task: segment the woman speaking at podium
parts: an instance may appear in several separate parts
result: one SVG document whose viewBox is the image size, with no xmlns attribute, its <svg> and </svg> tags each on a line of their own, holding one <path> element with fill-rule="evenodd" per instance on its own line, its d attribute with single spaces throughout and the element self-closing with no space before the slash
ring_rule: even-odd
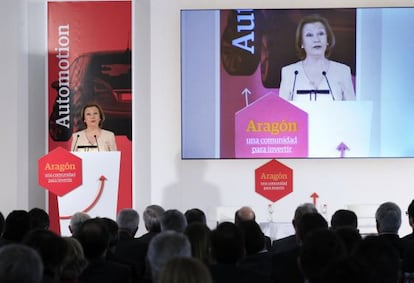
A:
<svg viewBox="0 0 414 283">
<path fill-rule="evenodd" d="M 107 151 L 116 151 L 117 149 L 114 133 L 110 131 L 102 129 L 102 125 L 105 119 L 103 111 L 101 107 L 97 104 L 86 104 L 82 109 L 81 118 L 86 128 L 73 134 L 72 139 L 71 150 L 74 151 L 90 152 Z"/>
<path fill-rule="evenodd" d="M 328 58 L 335 43 L 335 37 L 331 28 L 327 20 L 319 15 L 311 15 L 303 18 L 298 25 L 296 33 L 296 48 L 300 61 L 289 65 L 282 68 L 281 75 L 281 82 L 279 92 L 280 97 L 290 101 L 294 100 L 303 101 L 332 101 L 355 100 L 355 96 L 350 67 L 344 64 L 330 60 Z"/>
</svg>

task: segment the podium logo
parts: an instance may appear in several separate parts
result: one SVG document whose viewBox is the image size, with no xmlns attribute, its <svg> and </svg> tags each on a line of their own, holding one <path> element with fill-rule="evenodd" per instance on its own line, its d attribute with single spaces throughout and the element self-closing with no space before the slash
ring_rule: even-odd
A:
<svg viewBox="0 0 414 283">
<path fill-rule="evenodd" d="M 58 196 L 62 196 L 70 192 L 78 187 L 82 184 L 82 160 L 60 146 L 46 155 L 39 159 L 38 164 L 38 173 L 39 185 Z"/>
</svg>

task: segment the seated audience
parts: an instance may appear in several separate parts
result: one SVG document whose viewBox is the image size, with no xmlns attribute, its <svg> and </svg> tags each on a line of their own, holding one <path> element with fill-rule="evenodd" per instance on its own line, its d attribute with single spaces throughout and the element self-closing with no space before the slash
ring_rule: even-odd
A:
<svg viewBox="0 0 414 283">
<path fill-rule="evenodd" d="M 166 210 L 163 214 L 160 219 L 161 231 L 165 231 L 170 230 L 182 233 L 185 229 L 187 225 L 187 221 L 183 213 L 176 209 L 169 209 L 171 210 Z"/>
<path fill-rule="evenodd" d="M 139 216 L 138 212 L 134 209 L 130 208 L 126 208 L 119 211 L 117 217 L 116 222 L 118 226 L 119 234 L 121 241 L 124 237 L 128 239 L 133 238 L 134 238 L 139 226 Z"/>
<path fill-rule="evenodd" d="M 188 224 L 195 222 L 198 222 L 207 225 L 207 222 L 205 213 L 201 210 L 197 208 L 193 208 L 188 210 L 184 213 Z"/>
<path fill-rule="evenodd" d="M 235 212 L 234 221 L 235 224 L 237 225 L 242 222 L 251 220 L 256 221 L 256 218 L 255 213 L 251 207 L 247 206 L 243 206 Z M 267 250 L 270 250 L 271 248 L 271 242 L 272 244 L 270 237 L 269 237 L 265 235 L 265 246 Z"/>
<path fill-rule="evenodd" d="M 143 218 L 145 227 L 147 231 L 148 232 L 143 235 L 142 236 L 138 238 L 147 245 L 148 245 L 150 241 L 154 236 L 160 232 L 161 232 L 160 219 L 163 214 L 165 211 L 161 206 L 157 205 L 150 205 L 148 206 L 147 206 L 143 213 Z"/>
<path fill-rule="evenodd" d="M 69 226 L 68 227 L 69 230 L 72 235 L 76 234 L 76 233 L 83 222 L 91 218 L 90 217 L 87 213 L 79 212 L 77 212 L 71 217 Z"/>
<path fill-rule="evenodd" d="M 0 248 L 0 282 L 9 283 L 41 283 L 43 275 L 43 264 L 38 252 L 31 248 L 27 246 L 20 244 L 11 244 Z"/>
<path fill-rule="evenodd" d="M 47 230 L 49 229 L 50 221 L 48 213 L 43 209 L 39 208 L 33 208 L 27 213 L 29 214 L 30 230 L 39 229 L 43 229 Z"/>
<path fill-rule="evenodd" d="M 147 249 L 147 244 L 143 242 L 139 239 L 134 237 L 138 229 L 139 221 L 139 213 L 135 210 L 129 208 L 120 210 L 117 217 L 116 227 L 118 228 L 118 236 L 112 246 L 111 252 L 107 254 L 107 259 L 130 266 L 132 276 L 134 281 L 139 281 L 144 277 L 145 271 L 145 261 Z M 113 238 L 116 234 L 115 229 L 113 226 Z"/>
<path fill-rule="evenodd" d="M 0 246 L 12 243 L 20 243 L 26 235 L 30 230 L 30 224 L 29 215 L 27 211 L 23 210 L 12 210 L 7 216 L 5 220 L 4 230 L 2 235 L 0 239 Z"/>
<path fill-rule="evenodd" d="M 177 257 L 191 257 L 191 246 L 189 241 L 187 237 L 182 233 L 171 230 L 167 230 L 156 235 L 151 241 L 149 245 L 147 258 L 148 258 L 149 267 L 151 272 L 151 282 L 156 283 L 160 283 L 160 275 L 161 271 L 170 259 Z"/>
<path fill-rule="evenodd" d="M 344 243 L 347 252 L 350 253 L 355 246 L 362 238 L 359 232 L 358 227 L 358 222 L 357 215 L 353 211 L 345 209 L 339 209 L 332 215 L 331 220 L 331 224 L 330 229 L 334 231 L 341 239 Z"/>
<path fill-rule="evenodd" d="M 296 235 L 297 231 L 297 228 L 300 222 L 303 215 L 309 213 L 317 213 L 317 210 L 313 204 L 309 203 L 305 203 L 300 205 L 295 209 L 294 216 L 292 220 L 292 224 L 295 231 L 295 234 L 290 236 L 273 241 L 271 251 L 274 253 L 279 253 L 289 251 L 296 250 L 298 246 L 298 240 Z"/>
<path fill-rule="evenodd" d="M 397 251 L 402 258 L 403 250 L 403 246 L 400 238 L 398 234 L 399 229 L 401 225 L 401 210 L 398 205 L 392 202 L 386 202 L 381 204 L 376 211 L 375 216 L 376 222 L 376 226 L 379 236 L 384 238 L 388 240 Z"/>
<path fill-rule="evenodd" d="M 234 222 L 237 226 L 241 221 L 254 220 L 255 220 L 255 214 L 252 208 L 247 206 L 244 206 L 237 210 L 236 210 L 234 218 Z"/>
<path fill-rule="evenodd" d="M 354 211 L 344 209 L 340 209 L 336 211 L 335 212 L 331 218 L 331 229 L 335 230 L 336 229 L 340 227 L 351 227 L 355 229 L 359 228 L 358 227 L 358 221 L 357 216 Z"/>
<path fill-rule="evenodd" d="M 343 241 L 345 247 L 348 254 L 350 254 L 358 243 L 362 240 L 362 236 L 359 232 L 359 230 L 349 226 L 342 226 L 344 227 L 339 227 L 332 231 Z"/>
<path fill-rule="evenodd" d="M 401 273 L 400 272 L 400 260 L 398 252 L 386 238 L 378 236 L 367 236 L 357 245 L 353 253 L 353 256 L 358 263 L 362 265 L 364 271 L 360 273 L 368 277 L 365 282 L 370 283 L 395 283 L 400 282 Z"/>
<path fill-rule="evenodd" d="M 207 265 L 211 263 L 211 243 L 210 239 L 211 231 L 207 225 L 199 222 L 193 222 L 186 226 L 184 233 L 188 238 L 190 242 L 191 246 L 192 257 L 198 259 Z"/>
<path fill-rule="evenodd" d="M 61 274 L 60 278 L 62 283 L 74 283 L 78 282 L 79 277 L 87 265 L 87 261 L 84 255 L 82 247 L 78 240 L 73 237 L 65 237 L 63 238 L 66 243 L 66 252 L 63 258 L 62 265 Z"/>
<path fill-rule="evenodd" d="M 316 229 L 306 235 L 303 240 L 299 255 L 299 264 L 306 282 L 311 283 L 321 282 L 325 272 L 327 272 L 329 264 L 338 260 L 345 258 L 346 254 L 346 251 L 342 241 L 335 233 L 327 228 Z"/>
<path fill-rule="evenodd" d="M 239 222 L 239 225 L 238 225 L 241 230 L 244 239 L 246 256 L 239 260 L 238 265 L 239 267 L 257 272 L 258 272 L 270 280 L 271 270 L 272 266 L 271 261 L 272 254 L 266 249 L 265 244 L 265 236 L 262 231 L 259 225 L 253 220 Z"/>
<path fill-rule="evenodd" d="M 44 268 L 43 277 L 42 283 L 49 282 L 58 282 L 60 281 L 63 262 L 64 257 L 67 251 L 67 245 L 64 239 L 60 236 L 51 231 L 42 229 L 34 230 L 29 232 L 23 241 L 24 244 L 36 250 L 39 254 L 42 260 Z"/>
<path fill-rule="evenodd" d="M 308 234 L 318 229 L 328 229 L 328 223 L 322 215 L 318 213 L 304 213 L 300 218 L 299 222 L 295 223 L 297 245 L 295 249 L 286 250 L 283 252 L 278 252 L 273 254 L 272 259 L 272 273 L 271 275 L 274 282 L 303 283 L 304 280 L 303 275 L 298 264 L 298 258 L 303 240 L 306 236 Z"/>
<path fill-rule="evenodd" d="M 239 267 L 237 264 L 245 255 L 244 242 L 243 235 L 239 227 L 233 223 L 229 222 L 222 222 L 213 230 L 211 235 L 212 257 L 214 263 L 209 266 L 212 276 L 213 282 L 218 283 L 239 282 L 237 283 L 252 282 L 269 282 L 268 278 L 266 278 L 258 272 L 253 271 Z"/>
<path fill-rule="evenodd" d="M 210 273 L 206 266 L 201 262 L 198 259 L 186 257 L 177 257 L 169 260 L 161 271 L 159 283 L 213 283 Z"/>
<path fill-rule="evenodd" d="M 375 283 L 370 281 L 369 282 L 369 278 L 364 269 L 363 265 L 353 257 L 348 256 L 336 260 L 330 263 L 325 270 L 322 275 L 321 283 Z"/>
<path fill-rule="evenodd" d="M 79 277 L 79 283 L 97 283 L 95 282 L 116 283 L 131 282 L 131 271 L 128 266 L 107 260 L 105 256 L 109 246 L 110 236 L 108 230 L 103 222 L 101 218 L 93 218 L 83 222 L 75 236 L 82 246 L 85 256 L 88 261 L 88 265 Z"/>
<path fill-rule="evenodd" d="M 414 282 L 414 199 L 409 205 L 406 213 L 408 218 L 408 222 L 411 228 L 412 228 L 412 232 L 406 236 L 402 237 L 403 252 L 402 259 L 402 271 L 404 272 L 404 276 L 408 278 L 412 278 L 412 282 Z"/>
</svg>

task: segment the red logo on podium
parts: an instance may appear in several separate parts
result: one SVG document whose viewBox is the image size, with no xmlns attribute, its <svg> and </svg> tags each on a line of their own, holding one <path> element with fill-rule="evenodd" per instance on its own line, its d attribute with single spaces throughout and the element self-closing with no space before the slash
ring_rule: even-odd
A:
<svg viewBox="0 0 414 283">
<path fill-rule="evenodd" d="M 263 196 L 273 202 L 275 202 L 280 199 L 284 197 L 293 191 L 293 170 L 281 163 L 275 160 L 272 160 L 260 167 L 255 170 L 255 191 L 259 194 Z"/>
<path fill-rule="evenodd" d="M 82 159 L 69 152 L 61 147 L 60 146 L 38 160 L 38 175 L 39 185 L 50 191 L 52 193 L 58 196 L 62 196 L 70 192 L 82 184 Z"/>
</svg>

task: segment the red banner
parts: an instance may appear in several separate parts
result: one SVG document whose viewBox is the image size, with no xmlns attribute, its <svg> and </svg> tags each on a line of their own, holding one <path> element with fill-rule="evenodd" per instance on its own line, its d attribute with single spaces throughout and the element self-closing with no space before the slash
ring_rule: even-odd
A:
<svg viewBox="0 0 414 283">
<path fill-rule="evenodd" d="M 92 2 L 48 2 L 48 118 L 49 128 L 48 147 L 49 151 L 61 146 L 70 151 L 72 134 L 82 129 L 81 110 L 84 105 L 90 103 L 96 103 L 101 106 L 105 115 L 104 129 L 112 131 L 115 135 L 117 148 L 121 153 L 121 165 L 117 205 L 117 210 L 132 206 L 132 104 L 131 29 L 131 1 L 94 1 Z M 59 210 L 56 196 L 49 193 L 49 212 L 51 219 L 51 228 L 59 233 Z"/>
</svg>

